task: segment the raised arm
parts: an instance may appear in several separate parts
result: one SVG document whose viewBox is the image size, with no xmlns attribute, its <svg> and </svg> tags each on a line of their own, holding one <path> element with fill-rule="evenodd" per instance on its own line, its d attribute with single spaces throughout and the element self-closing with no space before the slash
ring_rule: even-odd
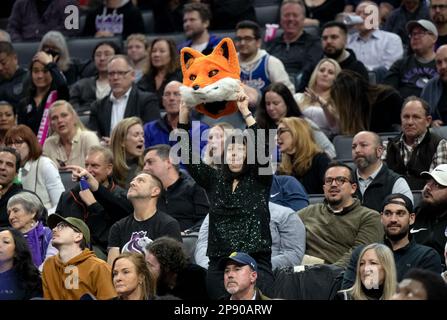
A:
<svg viewBox="0 0 447 320">
<path fill-rule="evenodd" d="M 183 101 L 180 102 L 179 119 L 178 132 L 180 139 L 179 144 L 180 142 L 181 150 L 184 153 L 187 149 L 188 155 L 186 163 L 183 163 L 194 180 L 207 191 L 211 185 L 212 177 L 216 176 L 216 169 L 213 168 L 202 162 L 200 155 L 200 147 L 198 151 L 198 154 L 194 154 L 193 145 L 193 140 L 189 133 L 190 126 L 189 118 L 191 107 L 187 106 Z M 200 141 L 198 141 L 196 145 L 200 145 Z"/>
</svg>

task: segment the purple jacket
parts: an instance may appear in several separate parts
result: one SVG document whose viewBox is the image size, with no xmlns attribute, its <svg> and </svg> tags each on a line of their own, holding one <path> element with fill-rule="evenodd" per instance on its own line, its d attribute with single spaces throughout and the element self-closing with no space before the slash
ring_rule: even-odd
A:
<svg viewBox="0 0 447 320">
<path fill-rule="evenodd" d="M 7 31 L 10 33 L 12 41 L 40 41 L 43 36 L 50 30 L 58 31 L 62 32 L 65 36 L 75 35 L 80 30 L 69 30 L 65 28 L 65 20 L 68 16 L 68 14 L 64 13 L 66 6 L 73 5 L 77 6 L 78 1 L 74 0 L 49 0 L 51 2 L 41 18 L 39 16 L 36 5 L 35 0 L 17 0 L 14 5 L 8 21 Z M 71 22 L 72 22 L 72 19 L 67 19 Z"/>
</svg>

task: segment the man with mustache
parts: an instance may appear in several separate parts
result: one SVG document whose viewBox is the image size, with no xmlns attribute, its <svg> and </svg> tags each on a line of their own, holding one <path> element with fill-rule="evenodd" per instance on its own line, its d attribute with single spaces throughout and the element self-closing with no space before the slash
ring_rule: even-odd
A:
<svg viewBox="0 0 447 320">
<path fill-rule="evenodd" d="M 420 268 L 438 273 L 442 270 L 441 261 L 436 251 L 429 247 L 416 243 L 412 237 L 410 230 L 410 226 L 414 224 L 415 216 L 411 200 L 403 194 L 395 193 L 386 197 L 381 212 L 381 220 L 385 233 L 385 237 L 383 243 L 393 251 L 396 267 L 398 281 L 402 280 L 405 274 L 412 268 Z M 342 287 L 344 289 L 350 288 L 354 284 L 358 258 L 364 246 L 359 246 L 353 252 L 351 256 L 350 262 L 345 272 Z"/>
<path fill-rule="evenodd" d="M 444 247 L 446 242 L 447 214 L 447 164 L 441 164 L 430 172 L 422 172 L 421 176 L 428 178 L 427 182 L 423 189 L 421 206 L 416 211 L 416 220 L 413 227 L 410 231 L 413 235 L 416 242 L 434 248 L 438 253 L 442 260 L 444 256 Z"/>
<path fill-rule="evenodd" d="M 328 167 L 325 173 L 323 188 L 326 202 L 309 206 L 297 212 L 306 227 L 306 255 L 324 260 L 324 263 L 334 264 L 345 268 L 348 263 L 353 249 L 359 245 L 382 241 L 383 235 L 383 228 L 380 222 L 380 217 L 377 212 L 361 205 L 360 201 L 354 197 L 357 187 L 352 170 L 348 165 L 338 162 L 332 162 Z"/>
<path fill-rule="evenodd" d="M 359 187 L 356 191 L 356 195 L 361 201 L 363 205 L 377 211 L 381 211 L 383 199 L 388 195 L 392 193 L 401 193 L 405 195 L 413 201 L 413 195 L 405 179 L 390 169 L 383 163 L 381 159 L 384 149 L 382 145 L 381 139 L 376 133 L 368 131 L 361 131 L 354 136 L 352 144 L 352 157 L 357 169 L 355 172 L 355 180 Z"/>
<path fill-rule="evenodd" d="M 225 288 L 229 295 L 221 298 L 224 300 L 270 300 L 270 298 L 264 296 L 260 290 L 256 288 L 257 272 L 258 269 L 256 261 L 248 254 L 241 252 L 234 252 L 227 258 L 225 258 L 220 261 L 220 266 L 224 271 L 224 282 Z"/>
<path fill-rule="evenodd" d="M 368 81 L 369 79 L 368 72 L 364 64 L 357 59 L 353 50 L 346 48 L 348 39 L 348 30 L 346 25 L 340 22 L 334 21 L 330 21 L 323 26 L 321 39 L 324 55 L 337 61 L 342 69 L 356 72 Z"/>
<path fill-rule="evenodd" d="M 433 21 L 438 31 L 438 39 L 436 43 L 436 47 L 447 44 L 447 0 L 430 0 L 429 12 L 431 21 Z"/>
</svg>

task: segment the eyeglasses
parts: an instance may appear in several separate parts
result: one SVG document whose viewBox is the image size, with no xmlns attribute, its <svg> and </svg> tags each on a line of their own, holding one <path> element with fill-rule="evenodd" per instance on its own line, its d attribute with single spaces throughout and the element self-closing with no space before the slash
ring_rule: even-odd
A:
<svg viewBox="0 0 447 320">
<path fill-rule="evenodd" d="M 243 37 L 235 37 L 234 40 L 236 42 L 242 42 L 242 41 L 246 42 L 250 42 L 254 40 L 256 40 L 256 38 L 254 37 L 247 36 Z"/>
<path fill-rule="evenodd" d="M 430 5 L 430 7 L 433 11 L 434 10 L 438 9 L 443 10 L 447 9 L 447 5 L 445 4 L 442 4 L 438 5 Z"/>
<path fill-rule="evenodd" d="M 128 70 L 126 71 L 115 71 L 107 72 L 108 77 L 114 77 L 116 75 L 121 78 L 123 78 L 126 74 L 130 72 L 132 70 Z"/>
<path fill-rule="evenodd" d="M 291 132 L 291 130 L 287 128 L 280 128 L 278 129 L 277 130 L 277 135 L 280 136 L 284 133 L 287 132 Z"/>
<path fill-rule="evenodd" d="M 12 141 L 12 142 L 7 145 L 9 146 L 13 146 L 18 147 L 22 145 L 25 141 L 23 140 L 15 140 L 17 141 Z"/>
<path fill-rule="evenodd" d="M 330 177 L 326 177 L 324 181 L 325 185 L 329 186 L 333 184 L 334 180 L 335 181 L 337 186 L 339 186 L 345 183 L 350 182 L 350 181 L 351 180 L 346 177 L 342 176 L 338 176 L 334 178 Z"/>
<path fill-rule="evenodd" d="M 420 36 L 427 35 L 427 34 L 431 35 L 432 33 L 428 31 L 421 31 L 419 32 L 413 32 L 409 34 L 409 38 L 419 37 Z"/>
<path fill-rule="evenodd" d="M 55 230 L 59 231 L 65 228 L 69 227 L 71 226 L 64 222 L 60 222 L 52 229 L 57 229 Z"/>
</svg>

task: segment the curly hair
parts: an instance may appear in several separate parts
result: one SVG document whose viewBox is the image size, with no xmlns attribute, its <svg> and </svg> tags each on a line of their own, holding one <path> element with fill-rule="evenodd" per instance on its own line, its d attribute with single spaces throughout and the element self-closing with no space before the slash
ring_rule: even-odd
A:
<svg viewBox="0 0 447 320">
<path fill-rule="evenodd" d="M 42 297 L 42 282 L 39 271 L 36 267 L 33 262 L 31 253 L 29 249 L 27 241 L 20 231 L 8 227 L 6 228 L 0 228 L 0 232 L 9 231 L 14 241 L 14 247 L 13 268 L 15 271 L 18 278 L 18 283 L 22 285 L 26 292 L 26 296 L 25 299 L 29 299 L 36 295 L 34 293 L 39 293 Z"/>
<path fill-rule="evenodd" d="M 170 237 L 165 236 L 158 238 L 148 245 L 146 249 L 148 254 L 152 254 L 158 261 L 160 265 L 160 273 L 157 280 L 157 295 L 165 295 L 171 288 L 175 287 L 176 281 L 176 275 L 182 271 L 186 267 L 188 260 L 183 248 L 182 243 Z"/>
</svg>

